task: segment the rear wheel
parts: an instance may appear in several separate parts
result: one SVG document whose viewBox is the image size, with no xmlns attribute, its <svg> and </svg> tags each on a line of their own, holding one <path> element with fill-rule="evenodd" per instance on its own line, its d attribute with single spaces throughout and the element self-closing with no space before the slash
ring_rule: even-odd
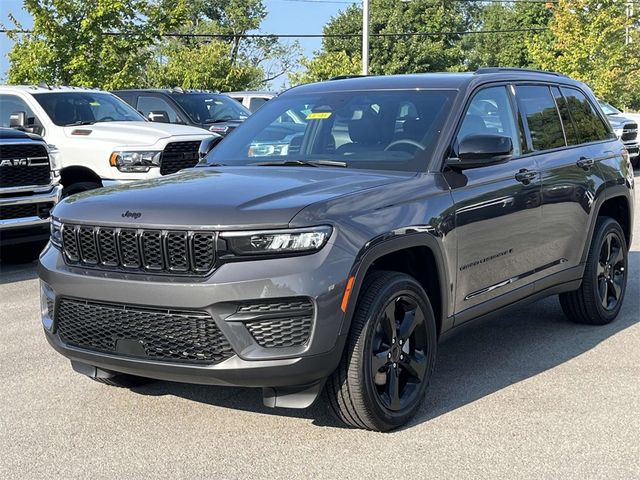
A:
<svg viewBox="0 0 640 480">
<path fill-rule="evenodd" d="M 626 289 L 627 277 L 628 253 L 624 233 L 617 221 L 608 217 L 598 217 L 580 288 L 572 292 L 564 293 L 559 296 L 562 308 L 566 316 L 574 322 L 599 325 L 610 323 L 616 318 L 622 305 Z"/>
<path fill-rule="evenodd" d="M 327 383 L 326 391 L 333 411 L 346 425 L 378 431 L 387 431 L 405 424 L 415 413 L 423 399 L 435 363 L 437 340 L 435 320 L 428 297 L 418 282 L 408 275 L 392 272 L 374 272 L 367 276 L 353 319 L 349 336 L 340 365 Z"/>
</svg>

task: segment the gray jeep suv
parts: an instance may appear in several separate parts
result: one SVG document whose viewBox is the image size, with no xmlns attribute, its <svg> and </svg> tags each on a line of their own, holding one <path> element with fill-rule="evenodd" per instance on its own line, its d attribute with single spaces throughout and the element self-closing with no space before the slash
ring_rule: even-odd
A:
<svg viewBox="0 0 640 480">
<path fill-rule="evenodd" d="M 295 87 L 266 104 L 206 155 L 215 140 L 208 142 L 198 168 L 157 179 L 83 193 L 65 199 L 55 208 L 50 244 L 40 257 L 43 327 L 51 346 L 70 359 L 74 369 L 102 383 L 127 386 L 153 378 L 203 384 L 262 387 L 265 405 L 300 408 L 310 405 L 324 388 L 335 413 L 350 426 L 386 431 L 409 421 L 424 397 L 435 362 L 438 342 L 470 321 L 553 294 L 559 294 L 563 310 L 572 321 L 602 325 L 615 319 L 624 299 L 633 217 L 633 176 L 628 157 L 587 86 L 560 75 L 541 72 L 491 68 L 471 73 L 349 78 Z M 284 134 L 278 120 L 288 111 L 305 112 L 306 127 L 294 135 Z"/>
</svg>

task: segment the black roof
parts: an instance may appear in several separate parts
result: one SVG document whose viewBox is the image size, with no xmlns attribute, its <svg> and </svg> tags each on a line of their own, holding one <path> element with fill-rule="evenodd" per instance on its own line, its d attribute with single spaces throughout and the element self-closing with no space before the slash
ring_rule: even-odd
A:
<svg viewBox="0 0 640 480">
<path fill-rule="evenodd" d="M 308 93 L 353 90 L 372 90 L 425 88 L 461 90 L 469 86 L 497 81 L 540 81 L 569 84 L 577 86 L 581 83 L 558 73 L 527 69 L 492 67 L 478 69 L 476 72 L 450 73 L 432 73 L 368 76 L 342 76 L 329 81 L 296 86 L 288 91 L 295 93 Z"/>
</svg>

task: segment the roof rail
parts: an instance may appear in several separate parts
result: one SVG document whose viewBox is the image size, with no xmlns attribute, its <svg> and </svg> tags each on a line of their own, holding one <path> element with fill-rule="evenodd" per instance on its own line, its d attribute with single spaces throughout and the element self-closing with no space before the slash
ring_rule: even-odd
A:
<svg viewBox="0 0 640 480">
<path fill-rule="evenodd" d="M 543 74 L 565 77 L 567 76 L 560 73 L 549 71 L 533 69 L 526 68 L 510 67 L 482 67 L 477 69 L 474 73 L 477 74 L 485 74 L 507 72 L 525 72 Z"/>
<path fill-rule="evenodd" d="M 45 82 L 42 82 L 38 83 L 37 87 L 42 88 L 44 88 L 49 90 L 53 89 Z"/>
<path fill-rule="evenodd" d="M 350 75 L 341 75 L 330 78 L 329 81 L 346 79 L 355 78 L 361 78 L 370 76 L 372 75 L 352 74 Z"/>
</svg>

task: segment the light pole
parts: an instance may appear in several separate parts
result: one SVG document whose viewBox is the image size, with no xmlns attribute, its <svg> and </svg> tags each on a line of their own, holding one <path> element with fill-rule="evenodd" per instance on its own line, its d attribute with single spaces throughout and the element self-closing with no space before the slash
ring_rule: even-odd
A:
<svg viewBox="0 0 640 480">
<path fill-rule="evenodd" d="M 369 71 L 369 4 L 370 0 L 363 0 L 363 19 L 362 32 L 363 30 L 362 39 L 362 75 L 368 75 Z"/>
</svg>

